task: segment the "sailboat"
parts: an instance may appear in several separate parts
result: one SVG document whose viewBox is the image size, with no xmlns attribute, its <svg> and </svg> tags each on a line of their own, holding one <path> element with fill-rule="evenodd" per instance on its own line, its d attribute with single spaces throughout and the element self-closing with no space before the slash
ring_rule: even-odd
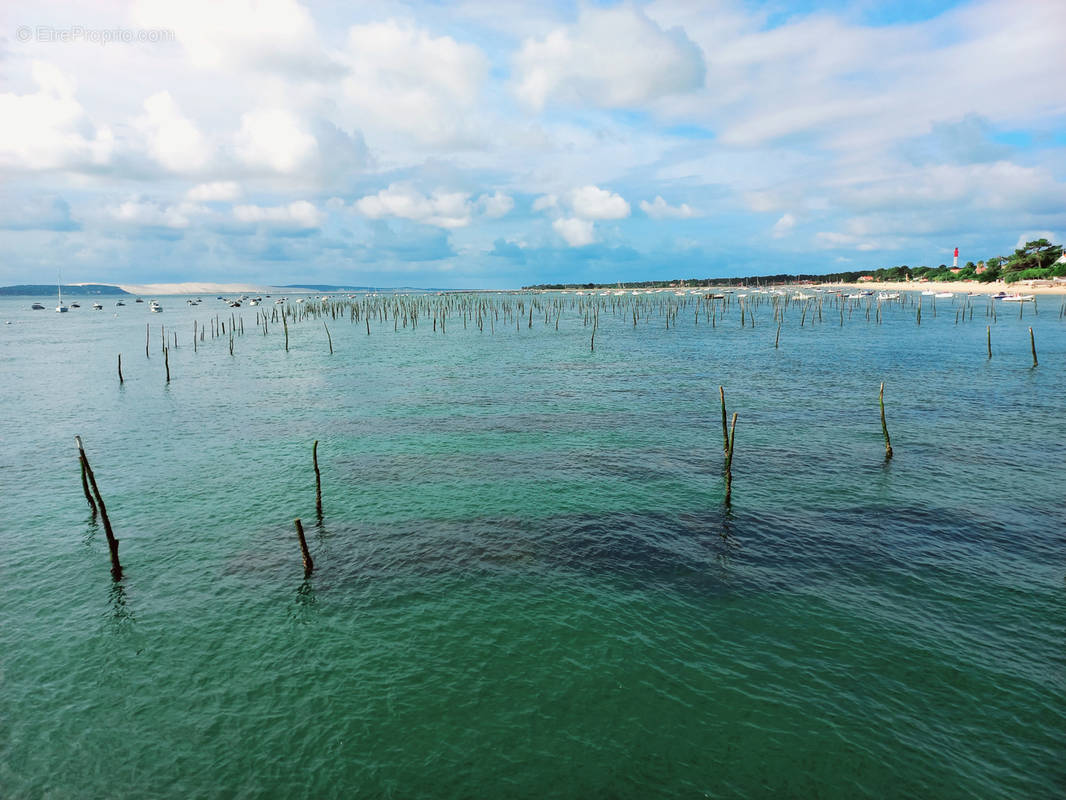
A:
<svg viewBox="0 0 1066 800">
<path fill-rule="evenodd" d="M 58 298 L 58 302 L 57 306 L 55 310 L 58 313 L 64 313 L 68 312 L 68 306 L 63 305 L 62 301 L 61 288 L 61 282 L 57 282 Z"/>
</svg>

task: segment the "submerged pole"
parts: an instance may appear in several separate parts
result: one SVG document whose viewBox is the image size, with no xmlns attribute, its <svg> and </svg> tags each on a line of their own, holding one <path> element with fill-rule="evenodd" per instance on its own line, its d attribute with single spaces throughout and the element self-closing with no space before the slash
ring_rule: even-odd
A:
<svg viewBox="0 0 1066 800">
<path fill-rule="evenodd" d="M 305 573 L 305 577 L 309 577 L 313 570 L 314 565 L 308 549 L 300 518 L 296 518 L 294 522 L 301 551 Z"/>
<path fill-rule="evenodd" d="M 883 398 L 884 390 L 884 382 L 881 382 L 879 397 L 881 423 L 885 445 L 885 455 L 886 461 L 893 457 L 893 448 L 892 448 L 886 422 Z"/>
<path fill-rule="evenodd" d="M 320 471 L 318 463 L 317 454 L 318 440 L 315 439 L 313 447 L 313 463 L 315 475 L 316 487 L 316 508 L 318 517 L 321 518 L 322 514 L 322 503 L 321 484 Z"/>
<path fill-rule="evenodd" d="M 91 486 L 104 526 L 109 548 L 111 563 L 111 575 L 116 580 L 120 580 L 122 576 L 122 569 L 118 555 L 119 540 L 114 537 L 103 499 L 100 493 L 93 473 L 86 456 L 81 438 L 76 435 L 75 439 L 79 452 L 79 458 L 82 464 L 83 472 Z"/>
</svg>

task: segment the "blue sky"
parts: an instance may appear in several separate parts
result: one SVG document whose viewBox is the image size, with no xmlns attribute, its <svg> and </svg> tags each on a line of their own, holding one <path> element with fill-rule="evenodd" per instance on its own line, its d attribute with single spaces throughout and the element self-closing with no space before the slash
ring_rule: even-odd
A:
<svg viewBox="0 0 1066 800">
<path fill-rule="evenodd" d="M 132 2 L 6 4 L 0 21 L 0 283 L 65 281 L 144 282 L 218 281 L 500 288 L 556 281 L 604 281 L 828 271 L 947 262 L 956 245 L 964 261 L 1008 252 L 1026 238 L 1066 236 L 1066 46 L 1066 4 L 1058 2 L 741 2 L 733 0 L 531 4 L 481 0 L 451 3 L 139 0 Z M 116 31 L 134 41 L 102 43 L 102 31 Z"/>
</svg>

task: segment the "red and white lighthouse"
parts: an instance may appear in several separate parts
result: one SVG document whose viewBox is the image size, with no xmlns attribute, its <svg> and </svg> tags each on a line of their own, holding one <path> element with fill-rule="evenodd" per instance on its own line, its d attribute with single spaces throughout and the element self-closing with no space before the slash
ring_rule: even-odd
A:
<svg viewBox="0 0 1066 800">
<path fill-rule="evenodd" d="M 959 250 L 957 246 L 954 249 L 953 268 L 958 268 L 958 262 Z"/>
</svg>

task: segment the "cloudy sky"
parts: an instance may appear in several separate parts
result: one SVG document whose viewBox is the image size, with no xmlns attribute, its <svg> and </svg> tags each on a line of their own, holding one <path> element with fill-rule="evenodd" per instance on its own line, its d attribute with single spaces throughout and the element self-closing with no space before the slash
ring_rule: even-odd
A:
<svg viewBox="0 0 1066 800">
<path fill-rule="evenodd" d="M 1008 252 L 1021 240 L 1042 235 L 1061 242 L 1066 234 L 1066 1 L 944 2 L 661 0 L 648 3 L 516 3 L 505 0 L 424 3 L 171 0 L 51 2 L 5 4 L 0 13 L 0 283 L 67 281 L 133 282 L 195 280 L 503 288 L 531 283 L 741 275 L 945 263 L 957 245 L 963 261 Z"/>
</svg>

